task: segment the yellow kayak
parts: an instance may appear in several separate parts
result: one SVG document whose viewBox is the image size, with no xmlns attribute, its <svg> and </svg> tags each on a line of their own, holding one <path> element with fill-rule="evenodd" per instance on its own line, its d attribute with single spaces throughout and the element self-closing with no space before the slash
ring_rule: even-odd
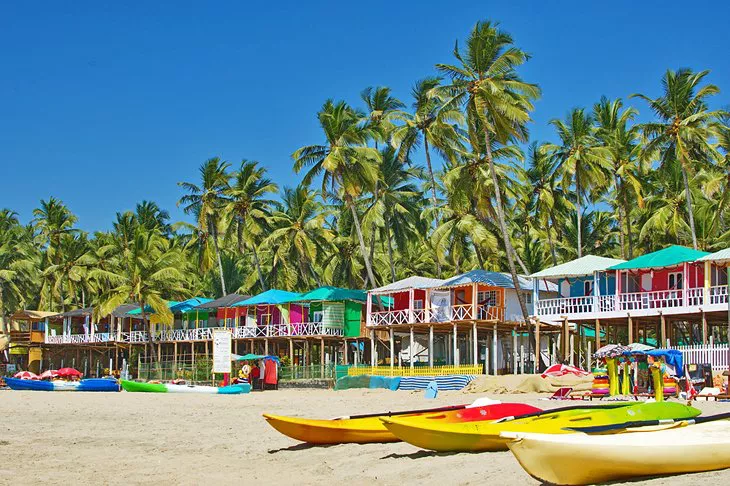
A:
<svg viewBox="0 0 730 486">
<path fill-rule="evenodd" d="M 569 407 L 513 420 L 458 423 L 435 423 L 419 418 L 386 417 L 381 419 L 388 430 L 400 439 L 420 448 L 443 452 L 507 451 L 507 438 L 499 437 L 502 432 L 522 432 L 560 434 L 571 433 L 566 427 L 582 427 L 615 424 L 635 420 L 680 419 L 691 418 L 699 415 L 700 411 L 692 407 L 672 402 L 660 402 L 630 405 L 587 407 Z"/>
<path fill-rule="evenodd" d="M 497 403 L 485 406 L 461 405 L 430 409 L 356 416 L 325 420 L 280 416 L 264 414 L 265 418 L 271 426 L 281 433 L 297 440 L 314 444 L 362 443 L 383 442 L 395 442 L 401 441 L 386 428 L 381 419 L 396 416 L 405 420 L 427 417 L 429 422 L 437 421 L 446 423 L 455 422 L 489 420 L 497 419 L 509 416 L 523 415 L 543 411 L 529 405 L 509 403 Z"/>
<path fill-rule="evenodd" d="M 621 433 L 594 435 L 580 433 L 560 434 L 504 433 L 513 440 L 507 443 L 520 464 L 532 477 L 547 483 L 567 485 L 582 485 L 647 476 L 656 476 L 716 470 L 730 467 L 730 420 L 694 424 L 687 423 L 661 427 L 644 427 L 625 430 Z"/>
</svg>

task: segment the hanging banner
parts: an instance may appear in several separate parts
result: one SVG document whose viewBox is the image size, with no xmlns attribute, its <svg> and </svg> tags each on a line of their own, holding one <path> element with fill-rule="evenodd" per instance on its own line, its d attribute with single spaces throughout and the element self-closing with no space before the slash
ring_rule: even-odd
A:
<svg viewBox="0 0 730 486">
<path fill-rule="evenodd" d="M 448 289 L 444 291 L 434 290 L 431 293 L 431 310 L 434 322 L 451 322 L 451 293 Z"/>
<path fill-rule="evenodd" d="M 231 373 L 231 364 L 232 354 L 231 350 L 232 346 L 232 335 L 230 330 L 213 330 L 213 373 Z"/>
</svg>

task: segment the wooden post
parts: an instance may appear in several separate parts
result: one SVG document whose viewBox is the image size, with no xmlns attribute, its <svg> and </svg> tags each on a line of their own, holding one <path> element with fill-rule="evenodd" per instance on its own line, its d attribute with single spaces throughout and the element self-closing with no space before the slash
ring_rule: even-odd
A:
<svg viewBox="0 0 730 486">
<path fill-rule="evenodd" d="M 370 341 L 371 339 L 371 367 L 375 367 L 377 363 L 377 357 L 375 339 L 375 332 L 374 328 L 371 332 Z"/>
<path fill-rule="evenodd" d="M 391 371 L 391 375 L 392 375 L 392 371 L 394 367 L 394 332 L 392 327 L 390 328 L 389 329 L 389 358 Z"/>
<path fill-rule="evenodd" d="M 592 351 L 591 346 L 592 348 L 592 344 L 589 340 L 587 343 L 587 371 L 591 371 L 592 365 Z"/>
<path fill-rule="evenodd" d="M 321 338 L 320 339 L 320 368 L 321 372 L 320 376 L 324 378 L 325 360 L 325 342 L 323 337 Z"/>
<path fill-rule="evenodd" d="M 628 334 L 627 341 L 626 345 L 633 343 L 633 323 L 631 315 L 628 315 L 628 328 L 627 330 Z"/>
<path fill-rule="evenodd" d="M 567 317 L 565 317 L 563 323 L 563 328 L 561 344 L 562 344 L 561 355 L 563 362 L 569 359 L 570 334 L 569 322 Z"/>
<path fill-rule="evenodd" d="M 493 351 L 492 355 L 493 373 L 495 377 L 498 373 L 498 341 L 497 328 L 497 324 L 494 324 L 493 329 Z"/>
<path fill-rule="evenodd" d="M 452 356 L 453 361 L 453 365 L 457 366 L 458 365 L 460 364 L 458 359 L 457 358 L 458 342 L 457 325 L 453 323 L 453 358 Z"/>
<path fill-rule="evenodd" d="M 265 338 L 265 348 L 264 346 L 265 351 L 264 353 L 265 355 L 269 355 L 269 342 L 268 338 Z"/>
<path fill-rule="evenodd" d="M 513 374 L 517 374 L 518 372 L 518 355 L 517 351 L 518 347 L 517 336 L 517 327 L 515 327 L 513 331 L 512 338 L 513 336 L 513 344 L 512 342 L 513 348 Z M 535 282 L 534 278 L 532 282 Z"/>
<path fill-rule="evenodd" d="M 473 364 L 474 366 L 478 365 L 479 361 L 478 360 L 479 356 L 478 355 L 478 340 L 477 325 L 474 321 L 472 330 L 473 334 L 472 336 L 473 342 Z"/>
<path fill-rule="evenodd" d="M 197 374 L 195 368 L 195 343 L 191 341 L 191 361 L 192 365 L 193 381 L 197 378 Z"/>
<path fill-rule="evenodd" d="M 178 344 L 176 340 L 174 343 L 173 350 L 173 378 L 176 378 L 177 368 L 177 366 Z"/>
<path fill-rule="evenodd" d="M 535 341 L 536 339 L 535 346 L 535 365 L 533 373 L 539 373 L 541 368 L 541 363 L 540 350 L 541 346 L 540 341 L 540 327 L 541 327 L 539 318 L 536 318 L 534 322 L 535 322 Z"/>
<path fill-rule="evenodd" d="M 293 340 L 294 339 L 290 338 L 288 339 L 289 343 L 289 354 L 290 364 L 293 368 L 294 364 L 294 355 Z M 347 344 L 345 341 L 345 346 L 347 346 Z M 347 364 L 347 362 L 344 363 Z"/>
<path fill-rule="evenodd" d="M 666 323 L 664 315 L 660 312 L 660 336 L 661 336 L 659 344 L 658 342 L 658 347 L 665 347 L 666 345 L 667 338 L 666 327 Z"/>
<path fill-rule="evenodd" d="M 433 367 L 434 366 L 433 361 L 434 363 L 433 357 L 434 359 L 434 339 L 433 326 L 429 326 L 429 367 Z"/>
<path fill-rule="evenodd" d="M 600 320 L 596 318 L 595 323 L 595 342 L 596 350 L 597 350 L 601 348 L 601 329 Z"/>
<path fill-rule="evenodd" d="M 478 319 L 478 284 L 473 282 L 472 287 L 472 317 L 474 320 Z"/>
<path fill-rule="evenodd" d="M 414 333 L 413 326 L 411 326 L 410 329 L 410 343 L 409 354 L 410 368 L 413 369 L 414 367 L 413 353 L 414 347 Z"/>
<path fill-rule="evenodd" d="M 415 291 L 412 287 L 409 291 L 409 297 L 408 318 L 408 322 L 413 324 L 414 320 L 414 293 Z"/>
<path fill-rule="evenodd" d="M 702 343 L 703 345 L 707 345 L 708 335 L 708 326 L 706 314 L 704 310 L 702 310 Z"/>
</svg>

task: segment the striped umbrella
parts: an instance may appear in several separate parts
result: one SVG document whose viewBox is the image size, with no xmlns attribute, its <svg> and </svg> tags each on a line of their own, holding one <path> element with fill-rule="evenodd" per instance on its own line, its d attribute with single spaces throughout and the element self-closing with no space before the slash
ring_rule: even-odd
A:
<svg viewBox="0 0 730 486">
<path fill-rule="evenodd" d="M 30 380 L 38 380 L 39 376 L 32 372 L 28 371 L 22 371 L 15 374 L 14 377 L 15 378 Z"/>
<path fill-rule="evenodd" d="M 55 378 L 59 376 L 57 370 L 46 370 L 40 375 L 40 379 L 46 379 Z"/>
</svg>

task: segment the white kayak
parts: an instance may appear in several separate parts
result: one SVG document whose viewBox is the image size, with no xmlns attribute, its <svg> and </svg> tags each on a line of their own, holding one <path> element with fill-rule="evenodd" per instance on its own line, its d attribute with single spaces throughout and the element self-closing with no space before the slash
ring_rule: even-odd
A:
<svg viewBox="0 0 730 486">
<path fill-rule="evenodd" d="M 563 485 L 581 485 L 646 476 L 656 476 L 717 470 L 730 467 L 730 419 L 695 423 L 691 421 L 665 425 L 627 429 L 620 433 L 606 434 L 545 434 L 513 432 L 502 432 L 501 437 L 512 439 L 507 445 L 522 466 L 532 477 L 545 482 Z"/>
</svg>

